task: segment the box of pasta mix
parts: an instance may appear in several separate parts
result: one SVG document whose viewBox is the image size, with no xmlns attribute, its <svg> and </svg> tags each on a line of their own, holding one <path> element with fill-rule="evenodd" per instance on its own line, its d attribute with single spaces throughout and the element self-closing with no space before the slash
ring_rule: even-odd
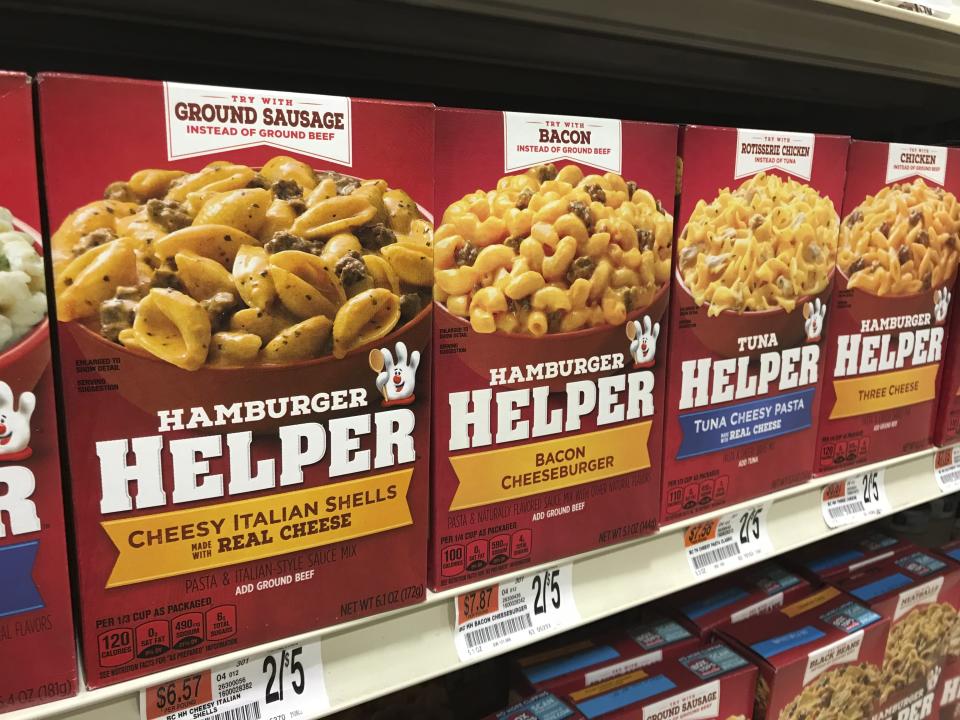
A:
<svg viewBox="0 0 960 720">
<path fill-rule="evenodd" d="M 674 294 L 670 314 L 670 343 L 660 522 L 671 522 L 805 481 L 812 473 L 815 430 L 829 297 L 832 290 L 848 137 L 800 133 L 693 126 L 684 129 L 681 145 L 683 171 L 675 248 Z"/>
<path fill-rule="evenodd" d="M 669 204 L 674 193 L 676 126 L 556 115 L 438 109 L 437 116 L 434 372 L 435 388 L 430 585 L 446 588 L 641 536 L 656 528 L 667 308 L 673 222 Z"/>
<path fill-rule="evenodd" d="M 63 396 L 78 566 L 82 642 L 87 682 L 93 688 L 258 643 L 418 602 L 424 598 L 429 448 L 433 106 L 284 92 L 49 74 L 40 77 L 40 109 Z"/>
<path fill-rule="evenodd" d="M 952 720 L 960 716 L 960 616 L 954 623 L 947 639 L 946 657 L 940 681 L 940 686 L 935 704 L 938 714 L 934 716 L 944 720 Z M 955 561 L 960 563 L 960 541 L 954 541 L 938 550 L 943 554 Z"/>
<path fill-rule="evenodd" d="M 0 638 L 0 665 L 0 713 L 74 695 L 77 691 L 77 668 L 57 434 L 57 424 L 38 193 L 31 78 L 23 74 L 0 72 L 0 237 L 0 477 Z"/>
<path fill-rule="evenodd" d="M 816 469 L 819 474 L 882 460 L 928 447 L 931 441 L 932 425 L 937 409 L 937 391 L 960 249 L 958 243 L 960 208 L 954 195 L 960 188 L 960 149 L 903 144 L 855 141 L 851 146 L 837 260 L 837 287 L 829 306 L 831 319 L 823 401 L 820 408 Z"/>
<path fill-rule="evenodd" d="M 916 545 L 906 540 L 892 536 L 868 527 L 864 530 L 853 531 L 830 537 L 814 545 L 801 548 L 787 556 L 786 562 L 815 581 L 828 582 L 834 578 L 861 570 L 870 565 L 919 549 Z"/>
<path fill-rule="evenodd" d="M 724 626 L 719 634 L 759 666 L 759 677 L 756 687 L 755 720 L 825 720 L 847 718 L 861 720 L 872 718 L 878 706 L 880 676 L 890 624 L 889 619 L 835 588 L 827 587 L 768 614 L 756 617 L 752 621 Z"/>
<path fill-rule="evenodd" d="M 937 406 L 932 437 L 933 444 L 942 447 L 954 445 L 960 442 L 960 344 L 957 340 L 960 336 L 960 313 L 952 313 L 948 330 L 942 363 L 942 376 L 938 390 Z M 957 280 L 952 287 L 945 286 L 941 293 L 947 292 L 950 298 L 957 290 Z"/>
<path fill-rule="evenodd" d="M 879 686 L 879 704 L 873 720 L 923 719 L 933 717 L 942 676 L 952 657 L 956 656 L 955 635 L 960 603 L 960 564 L 945 556 L 919 550 L 869 567 L 835 581 L 836 586 L 891 620 L 891 627 L 881 670 Z"/>
</svg>

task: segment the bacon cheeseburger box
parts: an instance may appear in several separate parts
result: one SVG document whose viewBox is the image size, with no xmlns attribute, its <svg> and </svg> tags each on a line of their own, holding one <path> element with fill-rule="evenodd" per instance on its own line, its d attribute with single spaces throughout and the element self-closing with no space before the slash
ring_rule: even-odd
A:
<svg viewBox="0 0 960 720">
<path fill-rule="evenodd" d="M 953 720 L 960 715 L 960 622 L 956 622 L 950 632 L 947 644 L 946 659 L 941 677 L 939 694 L 936 705 L 939 710 L 939 715 L 934 715 L 942 720 Z M 960 541 L 955 541 L 942 548 L 938 551 L 960 564 Z"/>
<path fill-rule="evenodd" d="M 960 604 L 960 565 L 948 558 L 930 553 L 917 551 L 875 565 L 835 581 L 835 585 L 891 620 L 891 626 L 878 687 L 880 704 L 873 720 L 922 719 L 932 717 L 940 678 L 949 659 L 957 621 L 957 609 Z"/>
<path fill-rule="evenodd" d="M 47 74 L 40 81 L 41 117 L 66 427 L 71 473 L 85 668 L 93 688 L 196 659 L 423 600 L 426 571 L 432 258 L 432 107 L 315 95 Z"/>
<path fill-rule="evenodd" d="M 760 674 L 756 689 L 757 706 L 753 717 L 757 720 L 801 720 L 852 718 L 864 720 L 872 717 L 877 705 L 879 679 L 889 627 L 888 619 L 831 586 L 769 614 L 760 616 L 749 622 L 726 626 L 720 634 L 759 664 Z"/>
<path fill-rule="evenodd" d="M 861 570 L 871 565 L 919 549 L 916 545 L 906 540 L 890 536 L 871 529 L 857 531 L 855 530 L 831 537 L 814 545 L 801 548 L 788 556 L 787 562 L 817 582 L 830 582 L 835 578 Z"/>
<path fill-rule="evenodd" d="M 0 311 L 0 586 L 0 656 L 4 670 L 0 674 L 0 712 L 71 696 L 77 692 L 77 667 L 67 557 L 46 294 L 41 242 L 31 81 L 25 74 L 0 72 L 0 237 L 0 292 L 4 297 Z"/>
<path fill-rule="evenodd" d="M 930 445 L 933 420 L 937 409 L 936 392 L 957 266 L 960 207 L 953 193 L 960 188 L 960 149 L 855 141 L 851 146 L 837 260 L 837 287 L 831 302 L 826 379 L 818 429 L 816 471 L 822 474 L 919 450 Z"/>
<path fill-rule="evenodd" d="M 826 310 L 832 285 L 848 137 L 693 126 L 684 129 L 681 147 L 683 166 L 673 293 L 663 469 L 661 523 L 671 522 L 807 480 L 811 473 Z"/>
<path fill-rule="evenodd" d="M 436 207 L 440 208 L 435 251 L 435 401 L 430 585 L 437 589 L 627 540 L 656 530 L 672 215 L 663 207 L 674 195 L 676 126 L 565 116 L 438 109 Z"/>
</svg>

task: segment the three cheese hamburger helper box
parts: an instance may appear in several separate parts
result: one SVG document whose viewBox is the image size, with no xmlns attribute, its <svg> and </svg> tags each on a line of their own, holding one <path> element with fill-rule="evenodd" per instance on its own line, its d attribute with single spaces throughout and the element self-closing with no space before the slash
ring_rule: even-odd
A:
<svg viewBox="0 0 960 720">
<path fill-rule="evenodd" d="M 424 598 L 428 482 L 432 257 L 433 107 L 316 95 L 47 74 L 40 79 L 40 104 L 64 408 L 71 474 L 84 658 L 88 685 L 99 686 L 215 654 L 416 602 Z"/>
<path fill-rule="evenodd" d="M 25 74 L 0 72 L 0 238 L 0 291 L 3 297 L 0 319 L 0 588 L 0 655 L 4 669 L 0 675 L 0 713 L 73 695 L 77 690 L 77 672 L 60 471 L 45 277 L 41 242 L 31 81 Z"/>
<path fill-rule="evenodd" d="M 676 126 L 593 118 L 437 109 L 435 313 L 435 401 L 430 585 L 439 589 L 644 535 L 656 527 L 667 309 L 673 220 L 668 207 L 674 193 Z"/>
<path fill-rule="evenodd" d="M 837 259 L 836 290 L 830 304 L 830 337 L 817 443 L 816 469 L 819 474 L 920 450 L 929 445 L 937 402 L 936 396 L 960 248 L 960 210 L 954 193 L 960 188 L 960 149 L 858 141 L 851 145 Z"/>
<path fill-rule="evenodd" d="M 848 141 L 846 137 L 770 131 L 691 126 L 684 129 L 681 145 L 683 169 L 670 322 L 671 329 L 661 501 L 662 524 L 754 497 L 806 480 L 811 475 L 818 399 L 839 226 L 838 208 L 842 194 Z"/>
</svg>

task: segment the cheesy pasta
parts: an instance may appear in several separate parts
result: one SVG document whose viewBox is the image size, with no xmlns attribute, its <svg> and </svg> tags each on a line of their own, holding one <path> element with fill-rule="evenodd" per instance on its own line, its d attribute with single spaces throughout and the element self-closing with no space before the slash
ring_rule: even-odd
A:
<svg viewBox="0 0 960 720">
<path fill-rule="evenodd" d="M 0 207 L 0 351 L 10 347 L 44 319 L 47 313 L 43 260 L 29 235 L 14 228 L 12 215 L 6 208 Z"/>
<path fill-rule="evenodd" d="M 876 196 L 869 196 L 844 219 L 840 232 L 838 265 L 848 280 L 848 286 L 879 296 L 897 296 L 916 293 L 952 283 L 960 258 L 958 236 L 960 229 L 960 208 L 954 195 L 938 187 L 928 186 L 921 178 L 909 183 L 897 184 L 883 188 Z"/>
<path fill-rule="evenodd" d="M 708 317 L 718 316 L 724 309 L 740 313 L 780 308 L 792 313 L 801 298 L 815 294 L 826 288 L 836 255 L 839 219 L 832 201 L 807 185 L 761 172 L 747 180 L 734 190 L 723 188 L 712 202 L 698 201 L 678 241 L 678 269 L 684 284 L 698 306 L 708 305 Z"/>
<path fill-rule="evenodd" d="M 293 362 L 332 354 L 336 357 L 381 338 L 414 317 L 429 302 L 433 260 L 433 229 L 410 196 L 380 180 L 362 180 L 333 172 L 319 172 L 291 157 L 277 156 L 259 170 L 218 160 L 196 172 L 148 169 L 108 186 L 104 197 L 69 214 L 51 240 L 59 320 L 81 322 L 132 351 L 150 354 L 189 371 L 203 366 Z"/>
<path fill-rule="evenodd" d="M 613 173 L 585 175 L 577 165 L 567 165 L 560 169 L 551 164 L 501 178 L 494 190 L 470 193 L 447 208 L 436 234 L 434 297 L 453 314 L 467 319 L 478 333 L 504 332 L 540 336 L 550 333 L 563 333 L 594 326 L 623 324 L 630 312 L 649 306 L 660 288 L 670 279 L 672 217 L 649 192 Z"/>
</svg>

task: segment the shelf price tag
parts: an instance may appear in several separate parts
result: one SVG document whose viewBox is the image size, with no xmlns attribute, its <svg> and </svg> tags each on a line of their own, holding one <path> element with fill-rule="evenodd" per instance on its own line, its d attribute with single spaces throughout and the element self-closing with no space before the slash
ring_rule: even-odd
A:
<svg viewBox="0 0 960 720">
<path fill-rule="evenodd" d="M 271 652 L 225 664 L 142 690 L 140 697 L 140 720 L 254 720 L 282 717 L 290 719 L 316 717 L 317 713 L 329 708 L 329 700 L 326 692 L 319 640 L 296 644 Z"/>
<path fill-rule="evenodd" d="M 821 498 L 821 509 L 824 521 L 829 528 L 833 529 L 874 519 L 890 514 L 891 508 L 885 489 L 883 468 L 851 476 L 845 479 L 823 487 Z"/>
<path fill-rule="evenodd" d="M 716 519 L 692 524 L 685 530 L 683 539 L 686 556 L 694 577 L 702 579 L 725 573 L 773 553 L 773 545 L 767 529 L 766 521 L 772 502 L 720 516 Z"/>
<path fill-rule="evenodd" d="M 457 596 L 455 600 L 454 642 L 460 659 L 466 661 L 482 656 L 502 653 L 507 649 L 531 642 L 535 637 L 579 623 L 580 617 L 573 598 L 572 565 L 566 564 L 515 578 L 511 580 Z"/>
<path fill-rule="evenodd" d="M 938 450 L 935 457 L 935 477 L 941 493 L 947 494 L 960 491 L 960 444 L 949 448 Z"/>
</svg>

